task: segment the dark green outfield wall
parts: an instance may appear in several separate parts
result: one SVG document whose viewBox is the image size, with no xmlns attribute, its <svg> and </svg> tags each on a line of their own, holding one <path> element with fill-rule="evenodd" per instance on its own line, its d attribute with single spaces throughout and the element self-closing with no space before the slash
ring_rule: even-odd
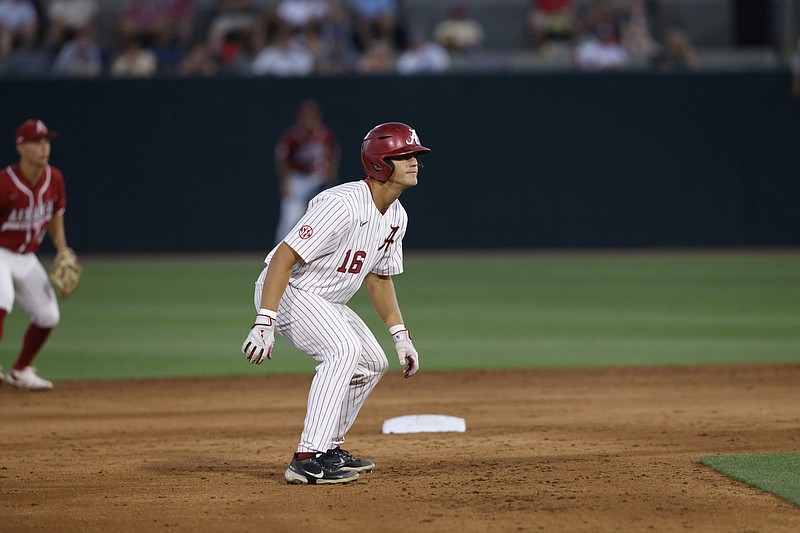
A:
<svg viewBox="0 0 800 533">
<path fill-rule="evenodd" d="M 367 130 L 380 122 L 398 120 L 415 126 L 424 144 L 432 148 L 418 187 L 402 196 L 411 221 L 406 243 L 409 248 L 438 248 L 735 245 L 800 245 L 800 102 L 790 97 L 788 72 L 665 75 L 646 73 L 587 75 L 573 73 L 415 78 L 213 79 L 15 81 L 0 81 L 2 125 L 7 141 L 0 147 L 4 162 L 14 162 L 13 129 L 24 119 L 36 115 L 61 132 L 50 160 L 66 174 L 69 196 L 67 225 L 72 246 L 83 251 L 258 250 L 270 247 L 279 207 L 271 152 L 280 132 L 293 121 L 295 106 L 301 98 L 316 98 L 343 145 L 342 180 L 361 179 L 359 144 Z"/>
</svg>

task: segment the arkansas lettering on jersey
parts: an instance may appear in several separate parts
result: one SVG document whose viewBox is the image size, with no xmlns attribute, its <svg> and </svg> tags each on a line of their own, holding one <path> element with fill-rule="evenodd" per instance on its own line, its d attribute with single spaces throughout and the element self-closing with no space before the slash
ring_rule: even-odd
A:
<svg viewBox="0 0 800 533">
<path fill-rule="evenodd" d="M 402 241 L 407 225 L 407 213 L 398 200 L 392 203 L 385 213 L 381 213 L 374 204 L 368 182 L 364 180 L 339 185 L 322 192 L 311 200 L 307 211 L 284 241 L 299 254 L 304 263 L 293 270 L 289 282 L 292 287 L 314 293 L 333 303 L 346 303 L 357 291 L 368 273 L 373 272 L 379 275 L 397 275 L 403 272 L 403 252 Z M 268 263 L 275 252 L 274 248 L 264 261 Z"/>
<path fill-rule="evenodd" d="M 0 171 L 0 246 L 18 253 L 35 253 L 41 244 L 50 222 L 54 217 L 64 214 L 66 204 L 63 176 L 59 170 L 49 165 L 45 166 L 42 176 L 37 183 L 33 184 L 24 177 L 18 165 L 12 165 Z"/>
</svg>

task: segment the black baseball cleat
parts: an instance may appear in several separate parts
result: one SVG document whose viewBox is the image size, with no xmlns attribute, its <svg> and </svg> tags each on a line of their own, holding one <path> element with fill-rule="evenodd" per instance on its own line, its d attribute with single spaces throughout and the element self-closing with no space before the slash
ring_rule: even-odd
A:
<svg viewBox="0 0 800 533">
<path fill-rule="evenodd" d="M 357 471 L 340 469 L 327 454 L 320 452 L 306 459 L 299 460 L 296 453 L 295 453 L 289 467 L 285 473 L 285 479 L 288 484 L 327 484 L 348 483 L 356 481 L 359 476 Z"/>
<path fill-rule="evenodd" d="M 342 470 L 360 472 L 369 472 L 373 470 L 375 466 L 374 462 L 370 460 L 353 457 L 348 451 L 344 450 L 337 446 L 337 447 L 327 452 L 328 457 L 330 457 L 333 464 Z"/>
</svg>

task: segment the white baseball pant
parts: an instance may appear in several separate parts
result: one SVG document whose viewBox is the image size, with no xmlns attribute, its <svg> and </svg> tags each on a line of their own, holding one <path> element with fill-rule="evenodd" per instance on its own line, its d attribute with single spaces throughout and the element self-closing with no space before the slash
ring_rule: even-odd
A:
<svg viewBox="0 0 800 533">
<path fill-rule="evenodd" d="M 30 317 L 33 323 L 40 328 L 54 328 L 60 321 L 60 312 L 56 296 L 45 270 L 34 253 L 20 254 L 0 246 L 0 308 L 10 313 L 16 300 Z"/>
<path fill-rule="evenodd" d="M 297 451 L 302 452 L 326 451 L 342 444 L 357 415 L 371 392 L 388 369 L 387 358 L 375 337 L 360 317 L 344 304 L 331 303 L 312 293 L 295 289 L 288 286 L 278 309 L 276 329 L 287 341 L 319 362 L 310 388 L 304 425 Z M 260 305 L 265 270 L 256 284 L 255 296 L 256 308 Z"/>
</svg>

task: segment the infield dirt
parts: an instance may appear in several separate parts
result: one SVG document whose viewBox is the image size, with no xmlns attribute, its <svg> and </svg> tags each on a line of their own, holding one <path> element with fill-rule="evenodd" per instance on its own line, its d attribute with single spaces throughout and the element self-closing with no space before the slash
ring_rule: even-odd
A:
<svg viewBox="0 0 800 533">
<path fill-rule="evenodd" d="M 800 365 L 749 366 L 569 369 L 419 374 L 406 381 L 395 371 L 384 378 L 363 409 L 343 448 L 376 461 L 376 471 L 347 486 L 288 486 L 282 478 L 301 430 L 310 376 L 266 376 L 231 378 L 57 383 L 52 393 L 33 393 L 0 386 L 0 530 L 15 531 L 436 531 L 800 531 L 800 508 L 713 471 L 697 462 L 704 455 L 800 451 Z M 382 420 L 406 414 L 446 414 L 466 418 L 467 432 L 381 435 Z"/>
</svg>

